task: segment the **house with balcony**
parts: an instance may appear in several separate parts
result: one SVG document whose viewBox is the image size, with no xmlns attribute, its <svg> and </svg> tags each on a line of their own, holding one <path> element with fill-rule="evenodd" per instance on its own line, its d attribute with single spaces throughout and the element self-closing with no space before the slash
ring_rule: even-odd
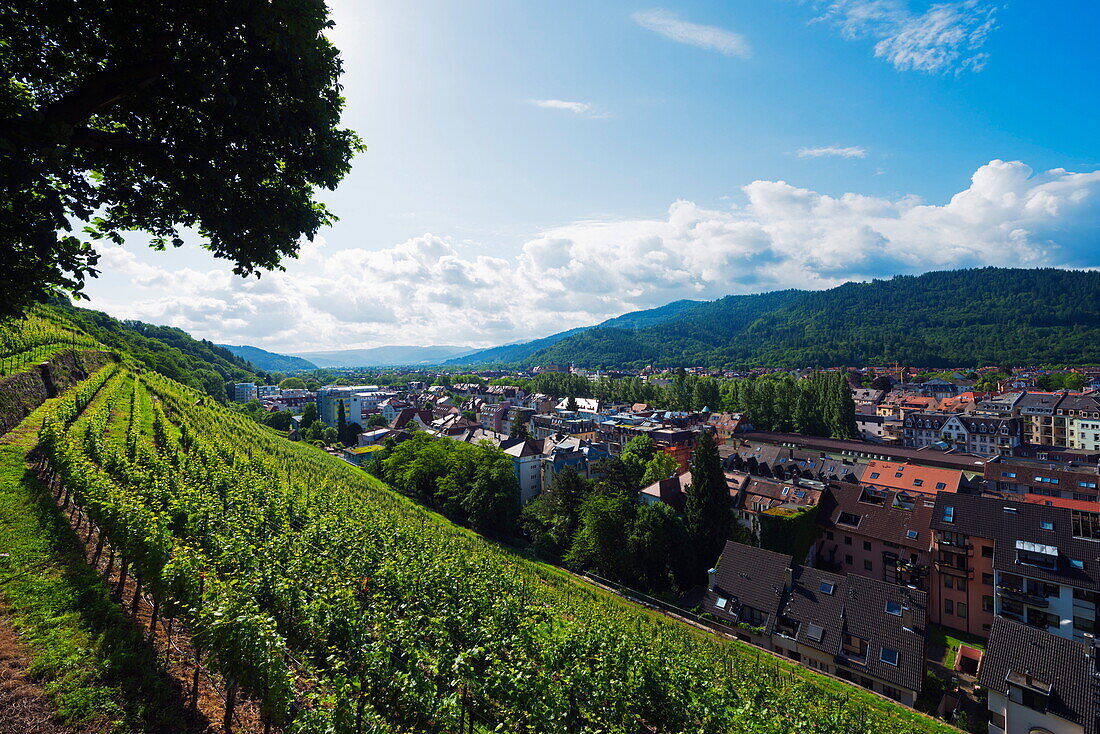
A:
<svg viewBox="0 0 1100 734">
<path fill-rule="evenodd" d="M 860 575 L 894 584 L 910 586 L 926 591 L 931 564 L 931 522 L 934 500 L 923 494 L 833 483 L 829 486 L 819 504 L 817 522 L 822 531 L 817 544 L 816 566 L 839 573 Z"/>
<path fill-rule="evenodd" d="M 728 541 L 715 568 L 710 572 L 702 609 L 734 628 L 737 636 L 812 669 L 841 678 L 911 706 L 919 695 L 926 665 L 926 593 L 855 575 L 845 576 L 793 563 L 791 556 Z"/>
<path fill-rule="evenodd" d="M 982 496 L 958 495 L 937 498 L 932 524 L 935 535 L 932 603 L 937 605 L 930 617 L 936 622 L 978 635 L 988 635 L 996 615 L 1080 642 L 1097 633 L 1097 593 L 1100 588 L 1100 513 Z"/>
</svg>

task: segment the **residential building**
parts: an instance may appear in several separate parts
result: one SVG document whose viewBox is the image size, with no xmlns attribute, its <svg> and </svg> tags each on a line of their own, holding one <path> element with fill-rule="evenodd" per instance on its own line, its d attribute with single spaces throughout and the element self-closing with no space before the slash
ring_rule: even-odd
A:
<svg viewBox="0 0 1100 734">
<path fill-rule="evenodd" d="M 233 398 L 234 402 L 248 402 L 254 399 L 258 399 L 258 391 L 256 383 L 236 383 L 234 386 L 234 393 Z"/>
<path fill-rule="evenodd" d="M 1100 413 L 1095 413 L 1085 417 L 1072 418 L 1069 424 L 1070 442 L 1070 447 L 1088 451 L 1100 452 Z"/>
<path fill-rule="evenodd" d="M 1038 392 L 1024 392 L 1019 398 L 1014 407 L 1024 425 L 1024 442 L 1039 445 L 1066 445 L 1055 441 L 1054 416 L 1055 407 L 1064 398 L 1064 393 Z"/>
<path fill-rule="evenodd" d="M 1020 420 L 1016 418 L 998 418 L 961 414 L 915 413 L 906 416 L 904 420 L 905 429 L 904 438 L 905 445 L 914 448 L 922 448 L 942 444 L 959 450 L 984 456 L 997 455 L 1011 455 L 1013 447 L 1021 443 L 1022 430 Z"/>
<path fill-rule="evenodd" d="M 610 454 L 604 445 L 576 436 L 569 436 L 562 434 L 552 434 L 545 439 L 543 444 L 542 481 L 542 488 L 549 487 L 555 475 L 567 466 L 573 467 L 582 477 L 593 478 L 593 464 L 601 459 L 609 458 Z"/>
<path fill-rule="evenodd" d="M 860 478 L 861 483 L 884 489 L 935 495 L 942 492 L 955 493 L 964 487 L 964 476 L 961 471 L 934 467 L 917 466 L 912 464 L 873 460 L 868 462 Z"/>
<path fill-rule="evenodd" d="M 820 501 L 825 488 L 824 483 L 795 477 L 791 482 L 785 482 L 749 476 L 732 497 L 734 520 L 751 532 L 754 538 L 760 538 L 760 515 L 766 513 L 785 512 L 816 507 Z M 727 479 L 731 476 L 727 471 Z"/>
<path fill-rule="evenodd" d="M 926 593 L 856 575 L 845 576 L 793 563 L 791 556 L 729 541 L 711 574 L 702 607 L 720 619 L 738 627 L 737 636 L 819 671 L 837 676 L 911 706 L 920 693 L 926 665 Z"/>
<path fill-rule="evenodd" d="M 681 473 L 670 477 L 666 478 L 642 489 L 639 495 L 639 501 L 644 504 L 652 504 L 661 502 L 670 506 L 678 512 L 683 511 L 686 498 L 684 491 L 691 482 L 691 473 Z"/>
<path fill-rule="evenodd" d="M 1082 394 L 1072 393 L 1067 393 L 1056 406 L 1054 418 L 1055 445 L 1079 449 L 1086 448 L 1082 439 L 1076 431 L 1077 421 L 1083 419 L 1094 424 L 1100 421 L 1100 393 L 1091 392 Z M 1096 445 L 1091 434 L 1086 439 L 1089 445 Z"/>
<path fill-rule="evenodd" d="M 1083 640 L 1097 633 L 1096 593 L 1100 586 L 1100 512 L 1057 507 L 972 495 L 941 496 L 937 499 L 932 522 L 936 543 L 932 601 L 940 605 L 930 618 L 945 625 L 977 634 L 989 634 L 994 614 L 1025 623 L 1069 639 Z M 961 612 L 959 602 L 968 605 Z"/>
<path fill-rule="evenodd" d="M 521 507 L 526 505 L 534 499 L 543 491 L 542 478 L 542 464 L 545 457 L 543 450 L 543 442 L 530 439 L 504 439 L 498 445 L 512 460 L 516 477 L 520 488 L 520 497 Z"/>
<path fill-rule="evenodd" d="M 819 505 L 817 522 L 822 531 L 817 544 L 817 566 L 834 572 L 860 575 L 894 584 L 907 585 L 927 591 L 931 564 L 931 519 L 934 506 L 932 499 L 922 494 L 835 483 L 828 487 Z"/>
<path fill-rule="evenodd" d="M 988 693 L 989 734 L 1095 734 L 1100 728 L 1100 698 L 1098 657 L 1095 642 L 1083 643 L 1052 635 L 1033 627 L 998 617 L 994 622 L 979 673 L 979 683 Z"/>
<path fill-rule="evenodd" d="M 985 465 L 985 490 L 1010 495 L 1034 495 L 1042 497 L 1055 497 L 1090 502 L 1100 501 L 1100 465 L 1093 463 L 1046 461 L 1020 458 L 998 457 Z"/>
</svg>

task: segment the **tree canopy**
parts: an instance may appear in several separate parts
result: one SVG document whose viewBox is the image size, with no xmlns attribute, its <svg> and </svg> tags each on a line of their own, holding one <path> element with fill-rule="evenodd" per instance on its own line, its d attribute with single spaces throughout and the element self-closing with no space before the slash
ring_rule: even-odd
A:
<svg viewBox="0 0 1100 734">
<path fill-rule="evenodd" d="M 213 255 L 232 261 L 236 274 L 247 275 L 274 268 L 334 217 L 314 196 L 315 187 L 334 188 L 350 167 L 351 156 L 362 147 L 354 133 L 340 127 L 342 63 L 338 52 L 324 34 L 332 24 L 323 0 L 176 2 L 124 0 L 107 3 L 75 3 L 68 0 L 0 3 L 0 70 L 7 81 L 0 91 L 0 244 L 7 254 L 0 275 L 0 316 L 16 313 L 58 289 L 79 295 L 86 278 L 97 276 L 94 240 L 122 241 L 123 231 L 149 232 L 154 249 L 183 245 L 184 229 L 195 230 Z M 85 237 L 72 232 L 86 222 Z"/>
</svg>

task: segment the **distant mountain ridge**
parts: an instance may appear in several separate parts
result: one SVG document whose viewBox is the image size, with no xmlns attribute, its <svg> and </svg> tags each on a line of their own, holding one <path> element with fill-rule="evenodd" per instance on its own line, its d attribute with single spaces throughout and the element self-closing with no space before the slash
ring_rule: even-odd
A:
<svg viewBox="0 0 1100 734">
<path fill-rule="evenodd" d="M 1100 271 L 984 268 L 936 272 L 861 283 L 849 283 L 824 291 L 781 291 L 745 296 L 731 296 L 689 307 L 663 322 L 635 330 L 599 327 L 571 334 L 524 357 L 522 365 L 552 362 L 590 367 L 691 366 L 728 367 L 771 366 L 776 367 L 849 366 L 898 362 L 929 367 L 1014 364 L 1100 364 Z"/>
<path fill-rule="evenodd" d="M 246 345 L 235 345 L 219 344 L 219 346 L 246 360 L 252 364 L 266 371 L 285 372 L 299 370 L 312 370 L 317 368 L 316 364 L 300 357 L 285 355 L 268 351 L 257 347 Z"/>
<path fill-rule="evenodd" d="M 295 356 L 308 360 L 319 367 L 327 368 L 336 367 L 417 366 L 440 364 L 446 360 L 474 351 L 471 347 L 440 345 L 436 346 L 395 345 L 371 348 L 299 353 Z"/>
<path fill-rule="evenodd" d="M 589 330 L 602 328 L 639 329 L 658 324 L 673 318 L 685 311 L 706 302 L 687 300 L 679 300 L 655 308 L 632 312 L 610 319 L 590 327 L 580 327 L 564 331 L 532 341 L 494 347 L 466 354 L 448 361 L 446 365 L 462 365 L 505 364 L 518 363 L 566 338 Z"/>
</svg>

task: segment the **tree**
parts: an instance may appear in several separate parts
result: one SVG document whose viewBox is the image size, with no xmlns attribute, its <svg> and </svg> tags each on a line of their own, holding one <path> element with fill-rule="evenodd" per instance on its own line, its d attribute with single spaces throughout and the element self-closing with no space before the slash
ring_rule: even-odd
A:
<svg viewBox="0 0 1100 734">
<path fill-rule="evenodd" d="M 388 427 L 388 422 L 382 414 L 377 413 L 369 415 L 367 422 L 367 427 Z"/>
<path fill-rule="evenodd" d="M 290 411 L 278 411 L 267 414 L 264 424 L 281 431 L 289 431 L 292 425 L 292 417 Z"/>
<path fill-rule="evenodd" d="M 672 508 L 662 502 L 643 505 L 638 509 L 628 540 L 631 574 L 646 588 L 657 591 L 667 590 L 672 584 L 683 586 L 690 585 L 689 560 L 690 539 L 685 524 Z"/>
<path fill-rule="evenodd" d="M 716 444 L 710 433 L 705 431 L 699 434 L 691 461 L 692 481 L 686 492 L 685 517 L 696 558 L 696 570 L 702 570 L 711 566 L 718 558 L 727 539 L 732 519 L 729 495 Z"/>
<path fill-rule="evenodd" d="M 347 421 L 345 403 L 341 399 L 337 405 L 337 440 L 342 443 L 347 444 Z"/>
<path fill-rule="evenodd" d="M 313 422 L 318 420 L 319 414 L 316 403 L 311 402 L 306 404 L 303 408 L 301 422 L 302 425 L 308 426 L 313 424 Z"/>
<path fill-rule="evenodd" d="M 568 550 L 579 522 L 580 508 L 584 500 L 590 493 L 590 488 L 584 478 L 579 475 L 573 467 L 567 465 L 554 475 L 547 490 L 545 500 L 549 506 L 552 523 L 551 534 L 562 552 Z"/>
<path fill-rule="evenodd" d="M 331 24 L 323 0 L 291 0 L 273 5 L 229 0 L 207 13 L 187 3 L 126 0 L 108 3 L 7 3 L 0 11 L 0 65 L 8 80 L 0 89 L 0 245 L 6 264 L 0 271 L 0 317 L 16 313 L 60 288 L 80 298 L 85 279 L 96 276 L 98 257 L 89 240 L 122 241 L 122 231 L 148 231 L 154 249 L 183 245 L 183 229 L 195 229 L 214 256 L 230 260 L 242 277 L 275 268 L 335 217 L 313 196 L 315 187 L 332 189 L 349 170 L 351 157 L 361 146 L 355 134 L 338 126 L 343 102 L 338 81 L 342 68 L 339 54 L 326 37 Z M 86 238 L 71 234 L 75 222 L 88 222 Z"/>
<path fill-rule="evenodd" d="M 521 414 L 516 414 L 513 418 L 510 428 L 509 437 L 513 439 L 527 439 L 531 437 L 525 421 L 521 419 Z"/>
<path fill-rule="evenodd" d="M 627 537 L 633 518 L 634 504 L 624 497 L 596 494 L 586 499 L 581 508 L 580 522 L 571 547 L 564 557 L 565 565 L 581 569 L 590 569 L 603 576 L 613 579 L 624 578 L 628 560 Z"/>
<path fill-rule="evenodd" d="M 474 480 L 462 500 L 462 505 L 473 529 L 485 535 L 502 539 L 510 538 L 514 532 L 519 506 L 520 490 L 511 459 L 499 449 L 488 445 L 478 447 L 477 470 Z"/>
<path fill-rule="evenodd" d="M 304 390 L 306 386 L 303 380 L 297 377 L 289 377 L 282 380 L 278 383 L 278 388 L 285 390 L 294 390 L 292 389 Z"/>
<path fill-rule="evenodd" d="M 566 406 L 566 410 L 572 412 L 578 412 L 578 404 L 575 396 L 571 395 L 567 397 Z"/>
<path fill-rule="evenodd" d="M 336 428 L 327 427 L 323 429 L 321 436 L 321 440 L 326 446 L 331 446 L 339 442 L 339 436 Z"/>
<path fill-rule="evenodd" d="M 656 453 L 645 466 L 645 470 L 641 482 L 642 488 L 647 487 L 657 482 L 675 475 L 679 471 L 680 466 L 676 459 L 666 452 L 661 451 Z"/>
</svg>

